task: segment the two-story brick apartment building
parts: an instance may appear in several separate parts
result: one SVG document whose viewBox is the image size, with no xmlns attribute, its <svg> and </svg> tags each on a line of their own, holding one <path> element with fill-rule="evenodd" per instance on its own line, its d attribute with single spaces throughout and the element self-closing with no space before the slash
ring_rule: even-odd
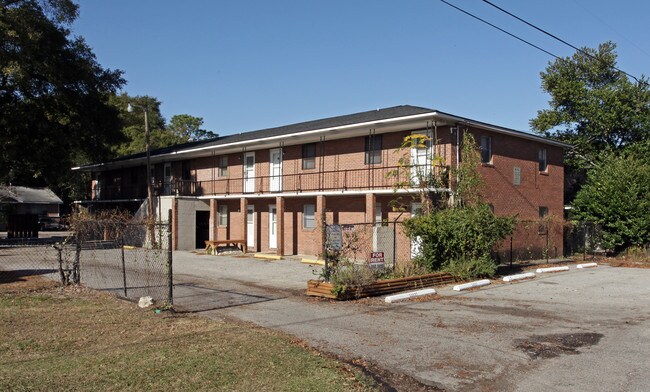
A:
<svg viewBox="0 0 650 392">
<path fill-rule="evenodd" d="M 325 210 L 328 223 L 348 224 L 366 222 L 392 221 L 410 215 L 392 211 L 389 202 L 396 197 L 395 178 L 386 175 L 399 167 L 398 160 L 406 153 L 415 167 L 430 167 L 434 156 L 441 157 L 447 169 L 459 164 L 459 146 L 466 131 L 472 133 L 482 149 L 481 174 L 484 180 L 484 196 L 497 215 L 516 214 L 522 219 L 535 220 L 545 214 L 563 216 L 563 150 L 567 145 L 553 140 L 421 107 L 398 106 L 388 108 L 237 134 L 155 150 L 151 152 L 152 176 L 155 186 L 157 219 L 165 220 L 172 209 L 173 249 L 196 249 L 207 239 L 246 239 L 249 251 L 272 252 L 282 255 L 302 254 L 317 255 L 322 250 L 321 214 Z M 94 209 L 118 205 L 146 212 L 146 169 L 145 154 L 136 154 L 107 162 L 86 165 L 75 169 L 92 173 L 92 187 L 87 199 L 77 203 Z M 404 137 L 414 133 L 429 135 L 435 142 L 421 148 L 400 150 Z M 515 247 L 528 247 L 537 239 L 514 239 Z M 562 232 L 552 234 L 560 249 L 555 249 L 561 254 Z M 446 186 L 432 192 L 452 192 Z M 410 189 L 401 188 L 397 191 L 407 195 Z M 408 177 L 410 173 L 402 173 L 401 181 Z M 412 202 L 412 210 L 418 209 L 417 202 Z"/>
</svg>

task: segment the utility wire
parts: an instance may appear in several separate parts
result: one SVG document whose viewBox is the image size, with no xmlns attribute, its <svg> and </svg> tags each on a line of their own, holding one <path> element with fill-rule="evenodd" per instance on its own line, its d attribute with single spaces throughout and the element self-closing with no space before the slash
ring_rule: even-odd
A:
<svg viewBox="0 0 650 392">
<path fill-rule="evenodd" d="M 521 18 L 502 8 L 487 0 L 481 0 L 485 3 L 516 19 L 529 26 L 558 41 L 591 58 L 595 60 L 600 61 L 599 59 L 583 49 L 577 47 L 549 32 Z M 636 81 L 639 82 L 638 78 L 616 67 L 617 66 L 612 66 L 612 68 L 630 77 Z M 446 1 L 440 0 L 444 2 Z"/>
<path fill-rule="evenodd" d="M 481 18 L 450 3 L 445 0 L 440 0 L 440 1 L 457 10 L 465 14 L 486 24 L 502 32 L 543 52 L 557 59 L 560 59 L 560 57 L 540 47 L 501 28 Z"/>
</svg>

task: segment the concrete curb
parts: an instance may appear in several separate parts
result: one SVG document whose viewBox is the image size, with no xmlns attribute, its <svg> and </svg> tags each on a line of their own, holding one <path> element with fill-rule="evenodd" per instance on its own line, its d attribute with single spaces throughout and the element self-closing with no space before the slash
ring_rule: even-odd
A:
<svg viewBox="0 0 650 392">
<path fill-rule="evenodd" d="M 268 259 L 271 260 L 278 260 L 282 259 L 282 256 L 277 255 L 265 254 L 260 253 L 256 253 L 255 255 L 254 253 L 254 258 Z"/>
<path fill-rule="evenodd" d="M 585 263 L 581 264 L 578 264 L 577 267 L 578 269 L 591 268 L 595 267 L 599 264 L 595 263 Z"/>
<path fill-rule="evenodd" d="M 324 266 L 324 260 L 320 260 L 304 258 L 301 261 L 301 263 L 307 264 L 322 265 Z"/>
<path fill-rule="evenodd" d="M 419 297 L 421 296 L 435 294 L 436 290 L 432 288 L 423 289 L 411 292 L 404 293 L 392 295 L 385 297 L 385 302 L 391 303 L 411 298 Z"/>
<path fill-rule="evenodd" d="M 533 278 L 537 275 L 536 274 L 531 272 L 526 273 L 518 274 L 517 274 L 504 277 L 503 280 L 505 282 L 509 282 L 522 279 Z"/>
<path fill-rule="evenodd" d="M 483 279 L 485 280 L 481 280 L 467 283 L 453 286 L 453 290 L 456 291 L 460 291 L 476 287 L 480 287 L 483 286 L 488 285 L 491 283 L 489 279 Z"/>
<path fill-rule="evenodd" d="M 563 267 L 554 267 L 542 268 L 538 268 L 536 271 L 536 273 L 558 272 L 563 271 L 568 271 L 570 267 L 566 266 L 561 266 Z"/>
</svg>

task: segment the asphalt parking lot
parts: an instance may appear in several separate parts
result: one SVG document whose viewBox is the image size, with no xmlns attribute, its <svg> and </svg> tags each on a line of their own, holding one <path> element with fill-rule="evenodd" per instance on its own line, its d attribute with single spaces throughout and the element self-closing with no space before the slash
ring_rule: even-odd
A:
<svg viewBox="0 0 650 392">
<path fill-rule="evenodd" d="M 232 257 L 213 257 L 177 252 L 175 256 L 176 303 L 181 310 L 192 311 L 214 318 L 234 318 L 292 334 L 316 348 L 354 362 L 367 364 L 396 389 L 404 389 L 388 375 L 404 374 L 420 383 L 419 389 L 436 388 L 454 391 L 474 390 L 547 391 L 650 391 L 650 296 L 650 270 L 601 266 L 594 269 L 556 273 L 517 283 L 498 283 L 470 292 L 453 292 L 450 287 L 442 288 L 434 298 L 387 305 L 381 297 L 348 302 L 337 302 L 301 296 L 306 280 L 317 276 L 314 268 L 295 261 L 266 261 Z"/>
</svg>

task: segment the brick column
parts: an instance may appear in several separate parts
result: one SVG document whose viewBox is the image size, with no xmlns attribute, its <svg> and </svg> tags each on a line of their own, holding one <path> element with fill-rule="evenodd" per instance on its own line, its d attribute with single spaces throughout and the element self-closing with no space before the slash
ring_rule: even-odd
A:
<svg viewBox="0 0 650 392">
<path fill-rule="evenodd" d="M 365 197 L 365 222 L 368 223 L 375 223 L 375 213 L 376 195 L 372 193 L 368 193 Z"/>
<path fill-rule="evenodd" d="M 218 214 L 218 203 L 216 199 L 210 199 L 210 206 L 209 239 L 212 240 L 217 240 L 217 236 Z"/>
<path fill-rule="evenodd" d="M 319 245 L 319 249 L 321 249 L 321 253 L 324 246 L 325 237 L 324 226 L 326 222 L 323 221 L 323 214 L 326 210 L 326 197 L 323 195 L 318 195 L 316 202 L 316 212 L 315 221 L 321 223 L 317 226 L 321 231 L 322 235 L 320 236 L 318 241 Z"/>
<path fill-rule="evenodd" d="M 248 206 L 247 199 L 244 197 L 240 199 L 240 210 L 241 212 L 240 221 L 242 225 L 242 239 L 247 242 L 247 204 Z M 247 245 L 243 247 L 247 252 Z"/>
<path fill-rule="evenodd" d="M 278 196 L 276 199 L 276 219 L 277 251 L 277 255 L 284 256 L 284 202 L 285 204 L 284 197 Z"/>
</svg>

